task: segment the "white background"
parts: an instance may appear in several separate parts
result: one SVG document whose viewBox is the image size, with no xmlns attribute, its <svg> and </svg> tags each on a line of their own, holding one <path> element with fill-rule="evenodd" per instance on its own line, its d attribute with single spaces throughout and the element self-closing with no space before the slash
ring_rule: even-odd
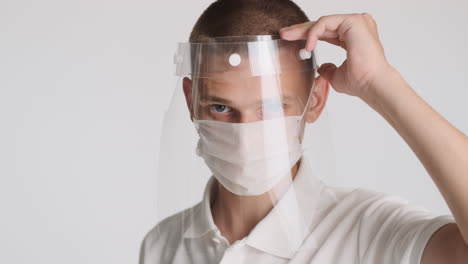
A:
<svg viewBox="0 0 468 264">
<path fill-rule="evenodd" d="M 147 231 L 156 224 L 156 178 L 160 131 L 163 115 L 175 86 L 172 62 L 176 41 L 186 41 L 196 19 L 211 1 L 144 1 L 100 0 L 62 1 L 0 0 L 0 263 L 136 263 L 141 240 Z M 468 90 L 465 84 L 468 71 L 468 40 L 466 29 L 468 22 L 468 2 L 460 0 L 435 1 L 425 0 L 404 0 L 382 1 L 369 0 L 329 1 L 298 1 L 312 21 L 325 14 L 357 12 L 370 12 L 377 21 L 389 62 L 399 70 L 416 91 L 450 122 L 464 132 L 468 132 Z M 429 176 L 406 144 L 384 120 L 361 100 L 332 92 L 328 102 L 336 154 L 338 180 L 344 185 L 363 187 L 399 195 L 438 214 L 448 214 L 449 210 Z M 340 63 L 344 57 L 343 51 L 321 43 L 318 50 L 319 63 L 330 61 Z"/>
</svg>

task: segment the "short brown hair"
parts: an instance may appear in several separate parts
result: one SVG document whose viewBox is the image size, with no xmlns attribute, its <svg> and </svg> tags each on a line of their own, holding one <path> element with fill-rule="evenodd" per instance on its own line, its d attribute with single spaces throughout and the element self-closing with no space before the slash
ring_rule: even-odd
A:
<svg viewBox="0 0 468 264">
<path fill-rule="evenodd" d="M 279 29 L 285 27 L 309 21 L 305 13 L 292 0 L 218 0 L 214 2 L 204 11 L 195 24 L 189 38 L 190 42 L 196 42 L 199 38 L 250 35 L 277 35 Z"/>
</svg>

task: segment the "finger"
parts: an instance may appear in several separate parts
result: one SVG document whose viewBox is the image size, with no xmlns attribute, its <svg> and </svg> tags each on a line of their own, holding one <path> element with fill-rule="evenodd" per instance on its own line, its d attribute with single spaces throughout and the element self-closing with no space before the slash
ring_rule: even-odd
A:
<svg viewBox="0 0 468 264">
<path fill-rule="evenodd" d="M 306 21 L 308 22 L 296 24 L 286 27 L 281 28 L 278 32 L 287 31 L 301 27 L 309 27 L 316 21 Z"/>
<path fill-rule="evenodd" d="M 311 21 L 306 23 L 293 25 L 293 26 L 280 29 L 279 31 L 281 38 L 285 39 L 286 40 L 300 40 L 298 39 L 306 40 L 310 29 L 316 22 L 315 21 Z M 327 31 L 323 33 L 323 38 L 335 38 L 338 36 L 336 32 L 327 30 Z"/>
<path fill-rule="evenodd" d="M 349 15 L 333 15 L 329 16 L 322 17 L 314 23 L 307 33 L 307 40 L 305 49 L 309 51 L 314 49 L 319 39 L 330 38 L 330 32 L 333 32 L 333 35 L 341 40 L 342 36 L 339 34 L 343 32 L 343 30 L 340 30 L 340 27 Z"/>
<path fill-rule="evenodd" d="M 309 22 L 298 24 L 280 29 L 279 31 L 281 38 L 285 39 L 286 40 L 296 40 L 303 39 L 303 41 L 306 37 L 306 34 L 308 30 L 315 22 L 316 21 L 309 21 Z"/>
<path fill-rule="evenodd" d="M 280 35 L 282 39 L 293 41 L 294 40 L 306 40 L 307 38 L 307 33 L 309 29 L 310 28 L 297 27 L 293 29 L 289 29 L 280 32 Z M 340 41 L 336 32 L 332 31 L 327 31 L 322 34 L 322 36 L 319 40 L 325 41 L 343 48 L 345 47 L 344 42 Z"/>
<path fill-rule="evenodd" d="M 300 39 L 307 40 L 306 45 L 306 50 L 310 51 L 314 49 L 318 40 L 329 40 L 333 38 L 338 38 L 341 42 L 340 37 L 340 30 L 338 30 L 341 25 L 346 19 L 353 15 L 332 15 L 320 17 L 318 21 L 312 21 L 287 27 L 280 30 L 280 35 L 283 39 L 290 40 L 296 40 Z M 339 44 L 335 41 L 327 41 L 334 44 Z M 338 46 L 344 47 L 345 45 L 342 44 Z"/>
</svg>

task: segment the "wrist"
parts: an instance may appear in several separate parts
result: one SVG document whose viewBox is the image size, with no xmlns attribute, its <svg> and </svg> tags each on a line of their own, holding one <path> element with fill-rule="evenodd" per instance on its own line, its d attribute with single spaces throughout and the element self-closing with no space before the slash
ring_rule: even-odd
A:
<svg viewBox="0 0 468 264">
<path fill-rule="evenodd" d="M 401 92 L 401 89 L 408 89 L 406 83 L 398 71 L 391 66 L 392 65 L 387 64 L 374 74 L 373 78 L 369 82 L 365 90 L 365 92 L 358 97 L 360 98 L 374 109 L 380 105 L 381 105 L 383 100 L 388 100 L 396 95 Z"/>
</svg>

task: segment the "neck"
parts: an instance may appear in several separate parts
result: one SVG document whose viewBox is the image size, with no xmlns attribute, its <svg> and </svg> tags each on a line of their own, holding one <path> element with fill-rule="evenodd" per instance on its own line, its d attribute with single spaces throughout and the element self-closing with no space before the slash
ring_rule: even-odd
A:
<svg viewBox="0 0 468 264">
<path fill-rule="evenodd" d="M 228 240 L 230 244 L 247 236 L 251 231 L 271 210 L 284 194 L 296 176 L 300 161 L 299 161 L 291 168 L 291 174 L 286 176 L 269 191 L 263 194 L 254 196 L 243 196 L 237 195 L 229 191 L 216 181 L 214 196 L 215 198 L 211 209 L 214 222 L 220 230 L 222 235 Z"/>
</svg>

